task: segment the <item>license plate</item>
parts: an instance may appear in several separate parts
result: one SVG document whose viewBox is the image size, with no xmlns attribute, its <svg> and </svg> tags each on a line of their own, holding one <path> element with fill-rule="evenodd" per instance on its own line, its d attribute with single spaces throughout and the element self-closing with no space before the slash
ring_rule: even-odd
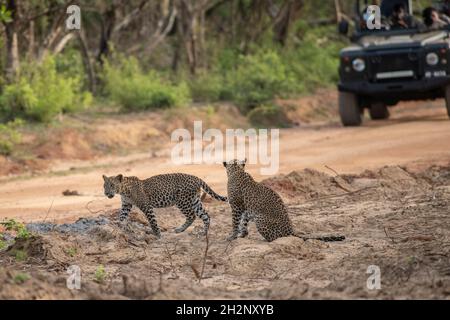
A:
<svg viewBox="0 0 450 320">
<path fill-rule="evenodd" d="M 405 70 L 403 71 L 385 72 L 376 74 L 377 79 L 382 80 L 382 79 L 401 78 L 412 77 L 414 76 L 414 72 L 411 70 Z"/>
</svg>

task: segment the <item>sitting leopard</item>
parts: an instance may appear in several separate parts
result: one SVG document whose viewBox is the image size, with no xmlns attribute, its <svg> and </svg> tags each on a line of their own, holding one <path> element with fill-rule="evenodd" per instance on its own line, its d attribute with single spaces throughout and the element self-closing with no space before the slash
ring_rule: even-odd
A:
<svg viewBox="0 0 450 320">
<path fill-rule="evenodd" d="M 223 163 L 226 169 L 228 178 L 228 198 L 232 211 L 232 221 L 233 229 L 231 234 L 228 238 L 229 242 L 239 237 L 246 237 L 248 234 L 248 224 L 250 220 L 254 220 L 258 231 L 267 241 L 271 242 L 281 237 L 296 236 L 305 240 L 312 239 L 324 241 L 341 241 L 346 238 L 342 236 L 310 237 L 302 236 L 295 234 L 293 227 L 288 215 L 286 207 L 279 195 L 267 186 L 257 182 L 244 170 L 246 161 L 231 160 L 233 161 Z"/>
<path fill-rule="evenodd" d="M 191 175 L 179 173 L 173 174 L 165 174 L 154 176 L 145 180 L 141 180 L 136 177 L 125 177 L 121 174 L 114 177 L 108 177 L 103 174 L 104 184 L 104 193 L 109 198 L 113 198 L 116 193 L 121 196 L 122 205 L 119 220 L 124 221 L 130 212 L 133 205 L 137 207 L 146 215 L 153 233 L 160 239 L 160 230 L 156 221 L 153 209 L 173 206 L 177 206 L 186 217 L 185 223 L 174 231 L 178 233 L 185 231 L 193 222 L 196 216 L 202 219 L 204 226 L 203 234 L 207 233 L 210 223 L 210 219 L 208 214 L 203 207 L 200 198 L 201 189 L 217 200 L 224 201 L 228 199 L 219 195 L 212 190 L 204 181 L 197 177 Z"/>
</svg>

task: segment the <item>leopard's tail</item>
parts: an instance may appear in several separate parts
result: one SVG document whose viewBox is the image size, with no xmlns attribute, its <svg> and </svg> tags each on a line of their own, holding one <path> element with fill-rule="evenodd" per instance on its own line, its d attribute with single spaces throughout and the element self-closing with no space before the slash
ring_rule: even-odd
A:
<svg viewBox="0 0 450 320">
<path fill-rule="evenodd" d="M 228 201 L 227 197 L 221 196 L 211 189 L 204 181 L 200 180 L 201 182 L 201 188 L 208 194 L 212 197 L 217 200 L 226 202 Z"/>
<path fill-rule="evenodd" d="M 308 236 L 296 234 L 293 235 L 306 241 L 307 240 L 317 240 L 325 242 L 332 242 L 343 241 L 346 239 L 344 235 L 335 235 L 317 236 Z"/>
</svg>

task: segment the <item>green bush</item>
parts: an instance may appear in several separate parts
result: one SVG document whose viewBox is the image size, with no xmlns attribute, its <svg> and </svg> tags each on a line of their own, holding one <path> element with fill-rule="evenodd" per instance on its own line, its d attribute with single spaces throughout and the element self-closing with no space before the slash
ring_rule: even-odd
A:
<svg viewBox="0 0 450 320">
<path fill-rule="evenodd" d="M 222 100 L 224 97 L 224 82 L 223 78 L 216 74 L 212 73 L 203 73 L 205 74 L 198 75 L 189 82 L 189 86 L 192 97 L 194 101 L 201 102 L 213 102 Z"/>
<path fill-rule="evenodd" d="M 0 251 L 5 249 L 5 247 L 6 249 L 8 245 L 4 238 L 4 236 L 1 232 L 0 235 Z"/>
<path fill-rule="evenodd" d="M 9 219 L 0 223 L 2 225 L 3 225 L 7 232 L 8 231 L 14 231 L 16 234 L 15 239 L 28 239 L 31 237 L 31 233 L 29 232 L 24 224 L 13 219 Z"/>
<path fill-rule="evenodd" d="M 283 110 L 283 109 L 278 106 L 274 105 L 264 105 L 257 107 L 252 110 L 248 113 L 247 117 L 249 121 L 253 126 L 261 128 L 268 128 L 277 127 L 275 128 L 284 127 L 289 127 L 291 124 L 291 122 L 286 115 Z"/>
<path fill-rule="evenodd" d="M 19 117 L 44 122 L 52 120 L 55 115 L 62 113 L 73 112 L 84 108 L 90 104 L 92 99 L 90 94 L 82 91 L 82 82 L 80 78 L 75 76 L 72 77 L 63 75 L 57 72 L 54 57 L 49 57 L 40 64 L 34 64 L 24 67 L 25 72 L 21 74 L 17 82 L 6 86 L 0 98 L 0 112 L 3 118 L 12 119 Z"/>
<path fill-rule="evenodd" d="M 21 134 L 17 131 L 18 127 L 22 125 L 24 121 L 17 119 L 4 124 L 0 124 L 0 154 L 7 156 L 11 154 L 15 145 L 21 142 Z"/>
<path fill-rule="evenodd" d="M 295 80 L 283 63 L 279 55 L 274 51 L 269 51 L 261 54 L 251 55 L 241 57 L 236 71 L 228 74 L 232 89 L 233 98 L 238 105 L 243 113 L 246 114 L 254 108 L 262 104 L 269 102 L 275 97 L 295 90 Z"/>
<path fill-rule="evenodd" d="M 339 53 L 341 48 L 345 46 L 344 42 L 338 38 L 333 27 L 321 27 L 312 29 L 305 24 L 304 21 L 299 21 L 297 28 L 297 33 L 301 35 L 301 42 L 297 45 L 282 51 L 281 54 L 282 59 L 290 70 L 299 86 L 299 92 L 304 93 L 309 93 L 319 87 L 324 87 L 337 84 L 338 78 Z"/>
<path fill-rule="evenodd" d="M 19 273 L 14 276 L 14 282 L 17 284 L 22 284 L 30 279 L 32 277 L 27 273 Z"/>
<path fill-rule="evenodd" d="M 187 85 L 183 83 L 175 85 L 163 80 L 156 72 L 152 72 L 144 73 L 140 67 L 136 59 L 132 58 L 127 59 L 121 58 L 114 67 L 109 61 L 105 63 L 104 68 L 103 79 L 105 87 L 105 92 L 110 99 L 121 106 L 125 111 L 135 111 L 173 107 L 180 106 L 189 102 L 190 98 L 189 89 Z"/>
<path fill-rule="evenodd" d="M 99 283 L 103 283 L 106 277 L 106 273 L 105 269 L 103 265 L 99 265 L 96 270 L 94 276 L 95 281 Z"/>
</svg>

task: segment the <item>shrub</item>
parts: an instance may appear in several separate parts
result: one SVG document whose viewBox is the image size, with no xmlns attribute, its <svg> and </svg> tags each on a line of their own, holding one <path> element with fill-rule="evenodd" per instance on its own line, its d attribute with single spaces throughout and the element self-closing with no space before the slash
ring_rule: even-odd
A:
<svg viewBox="0 0 450 320">
<path fill-rule="evenodd" d="M 31 278 L 29 274 L 25 273 L 19 273 L 14 276 L 14 282 L 17 284 L 22 284 L 27 281 Z"/>
<path fill-rule="evenodd" d="M 281 52 L 282 58 L 286 63 L 298 83 L 301 84 L 300 90 L 303 92 L 309 92 L 319 87 L 323 87 L 336 84 L 338 80 L 338 73 L 339 55 L 340 49 L 345 46 L 345 42 L 337 38 L 334 28 L 329 26 L 310 29 L 303 21 L 299 21 L 297 27 L 297 33 L 301 35 L 301 43 Z"/>
<path fill-rule="evenodd" d="M 22 69 L 27 70 L 21 75 L 16 83 L 10 84 L 6 86 L 0 100 L 0 109 L 3 117 L 10 118 L 22 117 L 42 122 L 48 122 L 56 115 L 60 113 L 77 111 L 84 108 L 90 103 L 92 98 L 90 94 L 82 91 L 82 82 L 80 78 L 75 76 L 73 77 L 62 75 L 57 72 L 54 57 L 49 57 L 40 64 L 32 64 Z"/>
<path fill-rule="evenodd" d="M 111 100 L 119 104 L 125 111 L 138 111 L 143 110 L 165 108 L 184 105 L 190 100 L 189 88 L 186 84 L 182 83 L 178 85 L 174 85 L 164 80 L 155 72 L 144 73 L 141 69 L 136 59 L 132 58 L 127 59 L 121 58 L 115 67 L 110 62 L 106 62 L 104 66 L 103 80 L 105 87 L 105 93 L 109 96 Z"/>
<path fill-rule="evenodd" d="M 23 124 L 23 120 L 17 119 L 4 124 L 0 124 L 0 154 L 7 156 L 11 154 L 15 145 L 21 142 L 21 135 L 16 128 Z"/>
<path fill-rule="evenodd" d="M 288 127 L 292 124 L 284 112 L 283 109 L 278 106 L 274 105 L 262 105 L 250 111 L 247 116 L 248 119 L 251 124 L 256 127 L 266 128 L 277 127 Z"/>
<path fill-rule="evenodd" d="M 4 236 L 0 233 L 0 251 L 6 248 L 7 247 L 7 243 L 4 239 Z"/>
<path fill-rule="evenodd" d="M 28 258 L 28 253 L 23 250 L 16 250 L 14 253 L 15 259 L 19 262 L 23 262 L 27 260 Z"/>
<path fill-rule="evenodd" d="M 212 73 L 203 73 L 205 74 L 198 75 L 193 79 L 189 82 L 189 86 L 193 100 L 200 102 L 213 102 L 223 100 L 226 96 L 224 81 L 223 77 L 219 76 L 218 74 Z"/>
<path fill-rule="evenodd" d="M 6 231 L 13 231 L 17 234 L 16 235 L 15 239 L 26 239 L 30 238 L 31 234 L 23 223 L 15 221 L 14 219 L 10 219 L 8 220 L 0 223 L 2 225 L 3 225 Z"/>
<path fill-rule="evenodd" d="M 105 269 L 103 265 L 99 265 L 96 270 L 94 275 L 95 281 L 99 283 L 103 283 L 106 277 L 106 273 Z"/>
<path fill-rule="evenodd" d="M 269 51 L 261 54 L 252 55 L 241 57 L 237 70 L 233 73 L 229 74 L 232 87 L 234 100 L 239 106 L 242 112 L 246 114 L 255 107 L 268 102 L 278 95 L 294 91 L 295 80 L 294 79 L 281 60 L 279 55 L 273 51 Z"/>
<path fill-rule="evenodd" d="M 70 247 L 65 250 L 66 254 L 70 256 L 70 257 L 74 257 L 77 253 L 78 251 L 76 247 Z"/>
</svg>

